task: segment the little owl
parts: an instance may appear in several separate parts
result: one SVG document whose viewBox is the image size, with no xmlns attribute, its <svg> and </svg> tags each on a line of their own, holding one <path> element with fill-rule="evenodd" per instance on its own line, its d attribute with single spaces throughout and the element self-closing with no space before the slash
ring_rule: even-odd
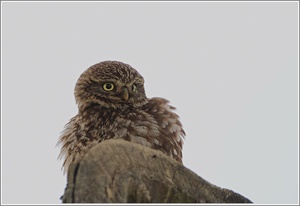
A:
<svg viewBox="0 0 300 206">
<path fill-rule="evenodd" d="M 178 115 L 173 112 L 175 108 L 169 105 L 167 100 L 162 98 L 147 98 L 145 94 L 143 77 L 133 68 L 130 65 L 115 61 L 105 61 L 94 65 L 87 69 L 79 78 L 76 84 L 74 92 L 76 101 L 78 105 L 78 114 L 69 121 L 59 139 L 58 144 L 62 145 L 61 151 L 58 157 L 64 159 L 63 166 L 66 173 L 71 163 L 77 162 L 89 149 L 100 142 L 109 139 L 122 139 L 142 145 L 162 152 L 180 162 L 182 162 L 182 146 L 185 133 L 179 120 Z"/>
</svg>

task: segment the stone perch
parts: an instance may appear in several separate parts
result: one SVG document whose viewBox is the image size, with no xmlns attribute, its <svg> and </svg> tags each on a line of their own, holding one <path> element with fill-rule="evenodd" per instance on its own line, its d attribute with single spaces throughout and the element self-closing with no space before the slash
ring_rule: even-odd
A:
<svg viewBox="0 0 300 206">
<path fill-rule="evenodd" d="M 250 200 L 230 190 L 221 188 L 211 184 L 178 162 L 158 151 L 133 143 L 122 140 L 105 140 L 90 150 L 79 163 L 71 165 L 67 178 L 67 186 L 64 194 L 62 198 L 63 203 L 252 203 Z"/>
</svg>

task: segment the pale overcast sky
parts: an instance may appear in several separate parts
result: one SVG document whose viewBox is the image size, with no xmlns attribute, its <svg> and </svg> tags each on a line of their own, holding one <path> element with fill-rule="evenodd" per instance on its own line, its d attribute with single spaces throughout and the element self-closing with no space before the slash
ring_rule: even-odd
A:
<svg viewBox="0 0 300 206">
<path fill-rule="evenodd" d="M 2 6 L 2 135 L 2 203 L 50 204 L 59 203 L 66 184 L 66 178 L 61 170 L 62 162 L 57 160 L 60 148 L 55 147 L 58 138 L 64 126 L 77 112 L 73 92 L 75 83 L 82 72 L 90 66 L 104 60 L 118 60 L 129 64 L 135 68 L 144 76 L 146 83 L 145 87 L 148 97 L 157 96 L 167 98 L 177 110 L 187 134 L 183 149 L 184 165 L 208 181 L 217 186 L 230 189 L 241 194 L 256 203 L 298 203 L 298 65 L 298 2 L 134 2 L 39 2 L 1 2 Z"/>
</svg>

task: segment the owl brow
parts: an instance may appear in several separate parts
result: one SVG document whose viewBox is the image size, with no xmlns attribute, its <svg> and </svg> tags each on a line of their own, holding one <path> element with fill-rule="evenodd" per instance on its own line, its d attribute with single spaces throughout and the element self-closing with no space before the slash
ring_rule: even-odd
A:
<svg viewBox="0 0 300 206">
<path fill-rule="evenodd" d="M 102 78 L 98 78 L 100 77 L 96 78 L 92 76 L 90 76 L 89 78 L 89 82 L 90 81 L 97 83 L 110 82 L 115 82 L 116 80 L 112 78 L 104 78 L 106 77 Z"/>
<path fill-rule="evenodd" d="M 116 81 L 116 79 L 111 79 L 107 78 L 109 79 L 101 79 L 100 83 L 101 81 L 101 83 L 106 82 L 111 82 L 115 83 Z"/>
</svg>

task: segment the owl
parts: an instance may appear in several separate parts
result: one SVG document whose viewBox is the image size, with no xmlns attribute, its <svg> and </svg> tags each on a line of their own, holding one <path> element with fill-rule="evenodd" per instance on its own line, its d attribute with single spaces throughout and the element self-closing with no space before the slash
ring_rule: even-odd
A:
<svg viewBox="0 0 300 206">
<path fill-rule="evenodd" d="M 185 134 L 178 115 L 173 112 L 175 108 L 169 105 L 168 100 L 161 98 L 147 98 L 144 87 L 144 79 L 134 68 L 127 64 L 116 61 L 104 61 L 92 66 L 82 73 L 75 86 L 74 94 L 78 108 L 78 114 L 71 119 L 61 134 L 57 144 L 61 146 L 59 158 L 64 160 L 63 165 L 64 173 L 68 171 L 70 164 L 78 162 L 87 151 L 97 144 L 108 139 L 121 139 L 142 145 L 153 149 L 158 150 L 182 163 L 182 147 Z"/>
</svg>

